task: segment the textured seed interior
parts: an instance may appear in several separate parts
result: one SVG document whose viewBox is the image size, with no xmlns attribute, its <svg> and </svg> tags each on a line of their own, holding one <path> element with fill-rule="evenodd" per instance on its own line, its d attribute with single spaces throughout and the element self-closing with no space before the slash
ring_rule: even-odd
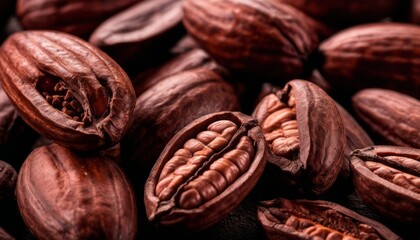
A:
<svg viewBox="0 0 420 240">
<path fill-rule="evenodd" d="M 76 121 L 80 121 L 86 124 L 90 124 L 90 119 L 85 115 L 84 110 L 81 105 L 79 101 L 75 98 L 72 92 L 66 88 L 64 83 L 56 77 L 46 75 L 38 80 L 37 85 L 37 89 L 51 106 L 58 110 L 63 112 L 71 117 Z"/>
<path fill-rule="evenodd" d="M 297 218 L 299 217 L 294 216 L 290 216 L 284 225 L 292 227 L 297 230 L 317 239 L 335 240 L 339 240 L 343 239 L 350 240 L 357 239 L 351 236 L 347 236 L 337 231 L 332 229 L 316 223 L 307 219 Z"/>
<path fill-rule="evenodd" d="M 313 239 L 317 239 L 333 240 L 337 239 L 341 240 L 366 239 L 381 239 L 377 234 L 373 227 L 366 224 L 355 222 L 351 218 L 331 209 L 319 214 L 311 213 L 304 209 L 302 213 L 296 210 L 282 209 L 279 210 L 273 209 L 274 212 L 284 225 L 291 227 L 298 231 L 310 235 Z"/>
<path fill-rule="evenodd" d="M 251 140 L 248 136 L 243 136 L 235 147 L 223 154 L 220 158 L 209 161 L 210 157 L 226 147 L 238 129 L 236 124 L 227 120 L 220 120 L 209 125 L 206 131 L 201 132 L 193 139 L 188 140 L 184 145 L 182 149 L 179 149 L 164 167 L 155 190 L 156 195 L 163 201 L 171 199 L 178 190 L 179 192 L 176 201 L 179 207 L 185 209 L 189 209 L 194 208 L 212 199 L 222 192 L 249 168 L 251 161 L 254 156 L 254 148 Z"/>
<path fill-rule="evenodd" d="M 377 162 L 366 161 L 365 163 L 367 168 L 375 174 L 380 177 L 386 180 L 413 192 L 420 193 L 420 177 L 405 173 L 399 170 L 385 165 Z"/>
<path fill-rule="evenodd" d="M 268 116 L 262 121 L 262 127 L 266 141 L 267 141 L 272 151 L 276 155 L 291 158 L 299 152 L 299 135 L 296 117 L 295 99 L 293 93 L 290 93 L 289 98 L 287 102 L 282 102 L 274 95 L 268 95 Z"/>
</svg>

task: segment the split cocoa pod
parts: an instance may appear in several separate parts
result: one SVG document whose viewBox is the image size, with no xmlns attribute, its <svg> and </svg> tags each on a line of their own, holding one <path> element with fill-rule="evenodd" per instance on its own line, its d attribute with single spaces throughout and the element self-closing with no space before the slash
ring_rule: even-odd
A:
<svg viewBox="0 0 420 240">
<path fill-rule="evenodd" d="M 0 78 L 4 90 L 24 121 L 40 134 L 56 142 L 77 150 L 92 150 L 108 148 L 117 144 L 129 128 L 135 103 L 135 93 L 131 82 L 124 70 L 103 52 L 80 38 L 61 32 L 35 30 L 17 32 L 10 36 L 3 44 L 0 49 Z"/>
<path fill-rule="evenodd" d="M 267 169 L 272 169 L 272 173 L 280 179 L 279 184 L 292 186 L 301 188 L 308 192 L 319 194 L 326 192 L 334 183 L 343 165 L 343 159 L 346 142 L 346 135 L 342 119 L 333 99 L 328 96 L 323 90 L 313 83 L 303 80 L 292 80 L 287 83 L 284 88 L 268 95 L 260 100 L 252 114 L 260 123 L 270 150 Z"/>
<path fill-rule="evenodd" d="M 166 146 L 153 168 L 146 182 L 144 193 L 144 200 L 148 219 L 158 226 L 180 232 L 184 230 L 191 232 L 202 230 L 214 224 L 229 214 L 247 196 L 257 183 L 264 169 L 267 158 L 268 150 L 260 127 L 255 119 L 239 112 L 227 112 L 208 114 L 192 122 L 176 134 Z"/>
<path fill-rule="evenodd" d="M 353 174 L 353 183 L 358 194 L 365 204 L 374 210 L 383 215 L 398 221 L 413 224 L 420 224 L 420 219 L 417 217 L 420 216 L 420 149 L 383 145 L 379 145 L 353 151 L 351 155 L 351 166 Z"/>
<path fill-rule="evenodd" d="M 298 240 L 309 239 L 375 239 L 400 240 L 402 239 L 385 226 L 378 222 L 363 216 L 353 211 L 338 204 L 331 202 L 319 200 L 305 200 L 301 199 L 295 200 L 291 200 L 280 198 L 263 201 L 258 205 L 258 219 L 263 227 L 266 235 L 268 239 L 294 239 Z"/>
</svg>

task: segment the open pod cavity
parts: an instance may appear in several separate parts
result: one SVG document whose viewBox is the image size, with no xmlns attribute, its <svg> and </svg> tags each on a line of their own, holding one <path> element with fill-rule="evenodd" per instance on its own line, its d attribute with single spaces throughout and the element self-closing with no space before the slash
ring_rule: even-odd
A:
<svg viewBox="0 0 420 240">
<path fill-rule="evenodd" d="M 177 133 L 166 146 L 153 168 L 146 183 L 144 198 L 148 219 L 158 225 L 180 230 L 185 229 L 192 231 L 198 231 L 208 227 L 220 220 L 232 211 L 248 194 L 256 184 L 264 169 L 267 157 L 267 148 L 260 128 L 256 120 L 239 112 L 220 112 L 204 116 L 194 121 Z"/>
</svg>

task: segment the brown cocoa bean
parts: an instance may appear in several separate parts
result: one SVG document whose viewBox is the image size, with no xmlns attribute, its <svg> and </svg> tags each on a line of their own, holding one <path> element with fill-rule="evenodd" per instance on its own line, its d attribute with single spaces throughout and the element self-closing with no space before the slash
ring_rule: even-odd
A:
<svg viewBox="0 0 420 240">
<path fill-rule="evenodd" d="M 159 57 L 180 39 L 185 33 L 182 23 L 182 12 L 180 0 L 148 0 L 142 1 L 119 13 L 109 18 L 97 27 L 90 37 L 89 42 L 100 48 L 113 58 L 118 63 L 126 68 L 128 68 L 134 64 L 138 67 L 142 62 L 150 62 L 152 58 Z"/>
<path fill-rule="evenodd" d="M 366 205 L 377 212 L 383 215 L 401 222 L 419 224 L 420 206 L 420 150 L 414 148 L 391 146 L 381 145 L 383 146 L 375 146 L 353 151 L 351 155 L 351 164 L 353 175 L 353 180 L 357 193 Z"/>
<path fill-rule="evenodd" d="M 395 91 L 384 89 L 365 89 L 356 93 L 352 98 L 353 107 L 358 118 L 362 120 L 372 131 L 380 136 L 387 144 L 410 147 L 416 148 L 420 148 L 420 101 L 407 95 Z"/>
<path fill-rule="evenodd" d="M 328 39 L 321 43 L 319 48 L 322 59 L 319 62 L 319 69 L 321 73 L 334 89 L 352 93 L 361 89 L 371 87 L 384 88 L 402 92 L 409 94 L 415 97 L 420 97 L 420 66 L 420 26 L 401 23 L 373 23 L 369 24 L 358 25 L 344 30 L 332 36 Z"/>
<path fill-rule="evenodd" d="M 262 131 L 256 120 L 239 112 L 219 112 L 204 116 L 190 123 L 173 137 L 166 146 L 153 168 L 146 183 L 144 195 L 147 216 L 149 220 L 161 226 L 175 229 L 181 232 L 186 229 L 192 232 L 202 230 L 216 223 L 232 211 L 246 197 L 256 184 L 263 171 L 266 161 L 268 152 Z"/>
<path fill-rule="evenodd" d="M 335 181 L 343 164 L 343 157 L 346 141 L 343 123 L 334 101 L 320 88 L 314 84 L 304 80 L 293 80 L 288 82 L 284 88 L 266 96 L 257 105 L 252 115 L 260 122 L 267 142 L 270 147 L 271 155 L 268 160 L 268 167 L 273 168 L 282 179 L 286 178 L 287 180 L 278 184 L 293 183 L 315 194 L 321 194 L 327 191 Z"/>
<path fill-rule="evenodd" d="M 66 0 L 62 1 L 46 0 L 17 0 L 16 7 L 16 14 L 20 23 L 24 29 L 45 29 L 56 30 L 68 33 L 87 39 L 93 30 L 103 21 L 114 14 L 138 2 L 137 0 L 108 0 L 105 2 L 98 0 L 92 0 L 88 1 L 80 0 Z"/>
<path fill-rule="evenodd" d="M 298 240 L 302 239 L 374 239 L 401 240 L 401 238 L 385 226 L 378 222 L 363 216 L 353 211 L 338 204 L 331 202 L 319 200 L 289 200 L 281 198 L 271 200 L 263 201 L 258 208 L 258 218 L 264 229 L 268 239 L 294 239 Z"/>
<path fill-rule="evenodd" d="M 23 31 L 12 34 L 0 48 L 0 78 L 3 88 L 25 122 L 42 135 L 54 141 L 72 148 L 82 150 L 87 150 L 110 147 L 118 143 L 129 127 L 135 102 L 135 93 L 130 80 L 122 68 L 117 65 L 111 58 L 95 47 L 77 37 L 64 33 L 48 31 Z"/>
<path fill-rule="evenodd" d="M 21 215 L 32 234 L 39 239 L 135 239 L 137 227 L 137 216 L 135 196 L 130 184 L 124 173 L 113 160 L 95 155 L 82 155 L 57 144 L 39 147 L 32 152 L 25 161 L 19 173 L 16 189 L 17 201 Z"/>
<path fill-rule="evenodd" d="M 298 10 L 286 4 L 273 4 L 269 1 L 252 0 L 216 0 L 204 1 L 186 0 L 183 5 L 184 15 L 183 22 L 188 32 L 210 56 L 222 65 L 229 69 L 253 73 L 260 76 L 274 77 L 288 80 L 292 78 L 300 77 L 303 73 L 305 64 L 312 51 L 317 47 L 318 37 L 309 18 Z"/>
</svg>

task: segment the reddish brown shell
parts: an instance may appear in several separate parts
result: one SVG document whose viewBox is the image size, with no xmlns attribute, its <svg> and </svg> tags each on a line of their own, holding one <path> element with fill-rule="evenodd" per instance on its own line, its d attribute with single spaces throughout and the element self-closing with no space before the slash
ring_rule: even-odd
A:
<svg viewBox="0 0 420 240">
<path fill-rule="evenodd" d="M 267 147 L 261 129 L 256 120 L 239 112 L 219 112 L 204 116 L 192 122 L 176 134 L 166 146 L 153 168 L 145 185 L 144 198 L 148 219 L 158 225 L 172 229 L 178 232 L 185 230 L 193 232 L 202 230 L 214 224 L 223 218 L 239 205 L 254 187 L 263 172 L 267 158 Z"/>
<path fill-rule="evenodd" d="M 114 14 L 136 3 L 139 0 L 109 0 L 105 1 L 97 0 L 92 0 L 88 1 L 82 0 L 25 0 L 17 0 L 16 7 L 16 13 L 19 20 L 24 29 L 45 29 L 56 30 L 72 34 L 84 38 L 88 38 L 90 33 L 103 21 Z"/>
<path fill-rule="evenodd" d="M 16 190 L 17 201 L 21 215 L 31 232 L 39 239 L 135 239 L 137 226 L 137 213 L 134 192 L 124 173 L 113 160 L 93 155 L 81 155 L 57 144 L 36 148 L 25 161 L 20 170 Z"/>
<path fill-rule="evenodd" d="M 420 149 L 383 145 L 381 146 L 374 146 L 354 151 L 351 156 L 351 164 L 353 176 L 353 180 L 357 193 L 366 205 L 379 213 L 401 222 L 419 224 L 420 208 L 420 188 L 418 183 L 420 182 Z"/>
<path fill-rule="evenodd" d="M 89 42 L 106 52 L 108 54 L 122 66 L 138 65 L 144 58 L 148 61 L 157 55 L 158 56 L 175 44 L 177 40 L 181 38 L 185 32 L 182 23 L 182 12 L 180 0 L 147 0 L 142 1 L 119 13 L 109 18 L 98 26 L 89 38 Z"/>
<path fill-rule="evenodd" d="M 299 182 L 299 186 L 303 187 L 317 194 L 321 194 L 328 190 L 337 178 L 342 165 L 344 150 L 346 141 L 343 123 L 334 101 L 320 88 L 314 84 L 304 80 L 291 80 L 284 88 L 266 96 L 257 105 L 252 115 L 260 122 L 266 139 L 269 143 L 272 154 L 268 161 L 270 165 L 276 166 L 280 174 L 290 176 Z"/>
<path fill-rule="evenodd" d="M 127 130 L 131 123 L 131 118 L 135 103 L 135 93 L 131 82 L 124 70 L 109 57 L 100 50 L 83 40 L 69 34 L 59 32 L 41 31 L 21 31 L 10 36 L 3 44 L 0 49 L 0 78 L 4 90 L 26 123 L 42 135 L 64 145 L 81 150 L 89 150 L 109 147 L 118 143 Z"/>
<path fill-rule="evenodd" d="M 399 23 L 375 23 L 355 26 L 342 31 L 338 33 L 321 43 L 319 50 L 323 58 L 319 62 L 319 67 L 322 74 L 325 78 L 334 88 L 349 92 L 354 92 L 363 88 L 372 87 L 385 88 L 403 92 L 416 97 L 420 97 L 420 27 L 414 25 Z"/>
<path fill-rule="evenodd" d="M 356 93 L 352 98 L 353 107 L 358 118 L 362 120 L 368 127 L 381 137 L 388 143 L 392 145 L 420 148 L 420 101 L 412 97 L 395 91 L 384 89 L 365 89 Z"/>
<path fill-rule="evenodd" d="M 187 0 L 183 4 L 184 16 L 183 22 L 189 33 L 211 57 L 227 68 L 247 72 L 255 73 L 260 75 L 288 79 L 298 77 L 302 74 L 305 63 L 309 55 L 317 46 L 318 38 L 309 18 L 298 10 L 285 4 L 272 4 L 266 1 L 256 0 L 209 0 L 205 1 Z"/>
</svg>

